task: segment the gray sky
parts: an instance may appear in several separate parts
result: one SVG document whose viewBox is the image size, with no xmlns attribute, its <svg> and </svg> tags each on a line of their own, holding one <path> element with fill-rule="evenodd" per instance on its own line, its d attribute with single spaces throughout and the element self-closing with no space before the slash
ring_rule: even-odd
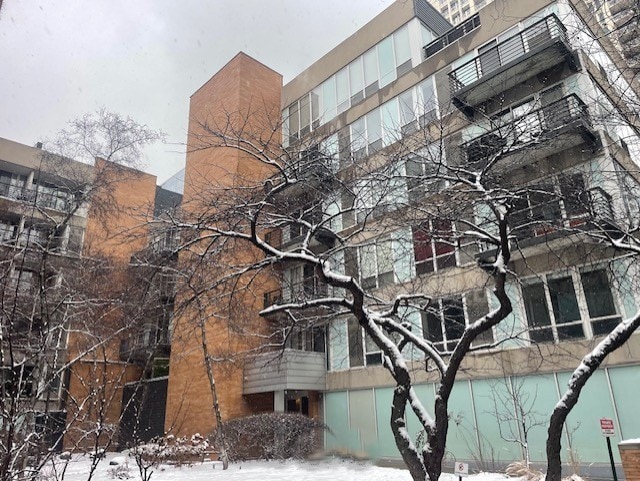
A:
<svg viewBox="0 0 640 481">
<path fill-rule="evenodd" d="M 168 143 L 148 149 L 145 170 L 157 175 L 160 183 L 183 167 L 189 96 L 239 51 L 243 51 L 282 74 L 286 82 L 363 25 L 390 4 L 391 0 L 42 0 L 6 0 L 0 15 L 0 136 L 30 145 L 55 134 L 68 120 L 103 107 L 168 133 Z"/>
</svg>

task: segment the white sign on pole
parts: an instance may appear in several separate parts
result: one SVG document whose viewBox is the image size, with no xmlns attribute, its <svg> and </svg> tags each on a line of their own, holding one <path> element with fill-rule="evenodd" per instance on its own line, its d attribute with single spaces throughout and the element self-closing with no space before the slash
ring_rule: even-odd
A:
<svg viewBox="0 0 640 481">
<path fill-rule="evenodd" d="M 600 421 L 600 426 L 602 434 L 605 437 L 613 437 L 615 434 L 615 430 L 614 423 L 613 419 L 605 418 L 601 418 Z"/>
<path fill-rule="evenodd" d="M 468 475 L 468 463 L 456 462 L 455 465 L 454 470 L 454 474 L 460 476 L 464 476 Z"/>
</svg>

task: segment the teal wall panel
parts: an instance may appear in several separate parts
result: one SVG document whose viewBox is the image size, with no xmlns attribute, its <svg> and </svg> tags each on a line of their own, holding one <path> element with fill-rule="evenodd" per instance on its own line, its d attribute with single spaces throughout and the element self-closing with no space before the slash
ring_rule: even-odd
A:
<svg viewBox="0 0 640 481">
<path fill-rule="evenodd" d="M 350 423 L 351 433 L 355 433 L 359 441 L 359 447 L 358 451 L 367 452 L 377 443 L 377 430 L 375 418 L 375 414 L 374 393 L 373 389 L 363 390 L 349 391 L 349 403 Z"/>
<path fill-rule="evenodd" d="M 577 454 L 581 461 L 596 462 L 608 462 L 608 453 L 605 440 L 600 431 L 599 419 L 605 417 L 614 419 L 614 411 L 604 370 L 598 370 L 591 377 L 582 391 L 577 404 L 569 414 L 566 425 L 573 448 L 573 452 Z M 561 396 L 567 388 L 571 373 L 558 373 L 558 379 Z M 563 440 L 563 448 L 562 453 L 566 458 L 569 448 L 566 436 Z M 615 446 L 620 440 L 619 435 L 610 440 Z M 614 448 L 614 458 L 620 462 L 618 450 Z"/>
<path fill-rule="evenodd" d="M 640 415 L 638 407 L 640 395 L 640 366 L 622 367 L 612 368 L 608 369 L 612 389 L 619 419 L 621 432 L 621 436 L 625 439 L 636 439 L 640 438 Z"/>
<path fill-rule="evenodd" d="M 518 393 L 518 403 L 525 408 L 526 422 L 530 427 L 528 437 L 530 457 L 532 461 L 546 462 L 546 451 L 547 427 L 550 414 L 557 403 L 558 398 L 555 378 L 552 373 L 547 375 L 537 375 L 511 379 L 514 391 Z"/>
<path fill-rule="evenodd" d="M 350 428 L 349 417 L 349 405 L 347 392 L 331 392 L 325 394 L 325 422 L 328 428 L 328 431 L 325 437 L 327 450 L 349 450 L 353 452 L 360 451 L 360 441 L 358 438 L 357 433 L 353 433 Z"/>
<path fill-rule="evenodd" d="M 376 420 L 377 422 L 378 442 L 371 448 L 371 455 L 378 458 L 396 458 L 400 457 L 393 436 L 390 425 L 391 411 L 391 406 L 393 395 L 393 388 L 379 388 L 375 389 Z"/>
<path fill-rule="evenodd" d="M 448 404 L 449 420 L 449 429 L 447 439 L 447 450 L 454 459 L 468 459 L 470 450 L 473 450 L 475 435 L 475 424 L 469 385 L 467 381 L 457 381 L 454 385 Z"/>
<path fill-rule="evenodd" d="M 503 379 L 491 379 L 489 380 L 474 380 L 472 384 L 476 413 L 479 438 L 479 449 L 477 439 L 473 439 L 474 443 L 469 445 L 476 449 L 469 452 L 469 459 L 480 459 L 486 464 L 491 465 L 493 461 L 498 462 L 522 458 L 522 451 L 518 444 L 506 440 L 513 438 L 518 428 L 513 415 L 513 405 L 505 383 L 510 381 Z"/>
</svg>

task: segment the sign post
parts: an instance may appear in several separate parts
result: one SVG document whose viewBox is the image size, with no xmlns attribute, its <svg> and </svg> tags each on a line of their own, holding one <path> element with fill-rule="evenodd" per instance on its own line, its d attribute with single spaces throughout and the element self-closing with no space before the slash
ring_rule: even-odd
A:
<svg viewBox="0 0 640 481">
<path fill-rule="evenodd" d="M 606 439 L 607 446 L 611 467 L 614 481 L 618 481 L 615 467 L 610 438 L 615 435 L 615 429 L 613 420 L 608 418 L 600 418 L 600 426 L 602 434 Z"/>
<path fill-rule="evenodd" d="M 454 474 L 459 476 L 459 481 L 462 481 L 462 477 L 468 475 L 468 463 L 459 462 L 455 462 L 454 470 Z"/>
</svg>

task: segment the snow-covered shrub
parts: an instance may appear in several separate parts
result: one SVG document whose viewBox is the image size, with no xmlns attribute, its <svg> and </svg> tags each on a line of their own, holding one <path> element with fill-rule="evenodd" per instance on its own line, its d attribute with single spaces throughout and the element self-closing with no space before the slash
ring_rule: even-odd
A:
<svg viewBox="0 0 640 481">
<path fill-rule="evenodd" d="M 291 458 L 300 459 L 305 458 L 321 447 L 320 430 L 325 429 L 324 425 L 304 415 L 289 413 L 266 413 L 231 420 L 224 423 L 223 428 L 224 439 L 229 457 L 231 461 L 251 459 L 286 459 Z M 214 433 L 211 439 L 217 439 Z"/>
<path fill-rule="evenodd" d="M 148 443 L 136 445 L 131 449 L 130 454 L 135 460 L 143 481 L 148 481 L 152 473 L 154 468 L 163 463 L 172 464 L 179 466 L 191 464 L 202 461 L 209 449 L 209 442 L 201 435 L 197 433 L 190 437 L 181 437 L 177 438 L 173 435 L 169 435 L 165 437 L 155 438 Z"/>
</svg>

